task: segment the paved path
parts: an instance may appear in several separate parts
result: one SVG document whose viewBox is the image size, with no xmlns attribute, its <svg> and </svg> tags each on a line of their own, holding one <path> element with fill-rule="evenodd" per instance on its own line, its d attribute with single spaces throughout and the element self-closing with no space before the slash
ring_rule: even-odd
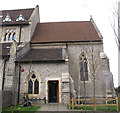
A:
<svg viewBox="0 0 120 113">
<path fill-rule="evenodd" d="M 37 111 L 69 111 L 67 108 L 67 106 L 63 104 L 43 104 L 39 105 L 42 107 Z"/>
<path fill-rule="evenodd" d="M 39 104 L 40 107 L 41 105 L 40 109 L 37 109 L 39 110 L 35 113 L 75 113 L 73 112 L 78 113 L 119 113 L 117 112 L 109 112 L 95 111 L 85 111 L 75 110 L 71 110 L 67 109 L 67 106 L 63 104 Z"/>
</svg>

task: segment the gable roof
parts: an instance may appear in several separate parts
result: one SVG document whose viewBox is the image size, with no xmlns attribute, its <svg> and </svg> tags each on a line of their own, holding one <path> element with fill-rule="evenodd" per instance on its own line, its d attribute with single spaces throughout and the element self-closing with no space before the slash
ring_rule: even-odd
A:
<svg viewBox="0 0 120 113">
<path fill-rule="evenodd" d="M 21 62 L 42 62 L 45 61 L 43 62 L 48 61 L 64 61 L 63 52 L 62 53 L 62 48 L 48 48 L 50 49 L 46 48 L 47 49 L 44 48 L 42 49 L 31 49 L 24 54 L 15 60 L 18 62 L 18 61 Z"/>
<path fill-rule="evenodd" d="M 81 21 L 79 22 L 62 22 L 42 23 L 38 23 L 37 25 L 31 41 L 31 43 L 41 43 L 58 42 L 73 42 L 90 41 L 101 41 L 101 40 L 96 31 L 91 21 Z"/>
<path fill-rule="evenodd" d="M 34 9 L 35 8 L 31 8 L 29 9 L 24 9 L 10 10 L 2 10 L 2 21 L 5 19 L 6 15 L 8 14 L 12 20 L 11 22 L 2 22 L 2 24 L 2 25 L 13 24 L 19 24 L 23 23 L 23 24 L 28 22 L 29 19 Z M 27 21 L 16 21 L 16 20 L 19 16 L 21 13 L 22 15 L 25 19 Z"/>
</svg>

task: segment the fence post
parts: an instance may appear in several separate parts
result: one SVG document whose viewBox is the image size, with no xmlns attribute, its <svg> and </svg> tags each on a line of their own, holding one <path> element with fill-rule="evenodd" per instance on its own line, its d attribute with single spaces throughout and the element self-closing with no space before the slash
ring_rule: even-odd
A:
<svg viewBox="0 0 120 113">
<path fill-rule="evenodd" d="M 119 110 L 119 106 L 117 105 L 119 105 L 118 101 L 118 97 L 116 97 L 116 101 L 117 107 L 117 112 Z"/>
<path fill-rule="evenodd" d="M 94 111 L 96 111 L 96 96 L 94 99 Z"/>
<path fill-rule="evenodd" d="M 71 106 L 70 103 L 70 96 L 68 96 L 68 100 L 69 110 Z"/>
<path fill-rule="evenodd" d="M 120 92 L 118 95 L 118 111 L 120 111 Z"/>
<path fill-rule="evenodd" d="M 95 98 L 95 112 L 96 110 L 96 96 Z"/>
<path fill-rule="evenodd" d="M 72 109 L 74 109 L 74 99 L 72 97 Z"/>
</svg>

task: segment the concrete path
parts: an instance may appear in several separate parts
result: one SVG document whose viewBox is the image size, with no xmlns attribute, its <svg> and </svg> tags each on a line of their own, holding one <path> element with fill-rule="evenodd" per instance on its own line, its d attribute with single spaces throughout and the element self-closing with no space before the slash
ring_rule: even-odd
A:
<svg viewBox="0 0 120 113">
<path fill-rule="evenodd" d="M 75 110 L 71 110 L 67 109 L 67 106 L 63 104 L 39 104 L 40 107 L 41 105 L 40 110 L 39 108 L 37 112 L 34 113 L 75 113 L 73 112 L 78 113 L 120 113 L 118 112 L 109 112 L 95 111 L 85 111 Z"/>
<path fill-rule="evenodd" d="M 63 104 L 43 104 L 39 105 L 42 107 L 37 111 L 69 111 L 67 108 L 67 106 Z"/>
</svg>

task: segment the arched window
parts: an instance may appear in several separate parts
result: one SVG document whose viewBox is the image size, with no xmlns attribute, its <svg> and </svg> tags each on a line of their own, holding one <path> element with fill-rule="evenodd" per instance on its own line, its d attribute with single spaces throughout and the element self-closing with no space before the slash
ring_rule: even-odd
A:
<svg viewBox="0 0 120 113">
<path fill-rule="evenodd" d="M 16 40 L 16 33 L 13 34 L 13 39 Z"/>
<path fill-rule="evenodd" d="M 28 94 L 32 94 L 33 90 L 33 83 L 31 79 L 28 81 Z"/>
<path fill-rule="evenodd" d="M 37 76 L 34 74 L 32 74 L 32 75 L 28 81 L 28 94 L 39 94 L 39 82 Z"/>
<path fill-rule="evenodd" d="M 34 83 L 34 94 L 39 94 L 39 83 L 37 79 L 36 80 Z"/>
<path fill-rule="evenodd" d="M 4 41 L 8 41 L 8 34 L 6 32 L 5 36 Z"/>
<path fill-rule="evenodd" d="M 3 41 L 5 41 L 9 42 L 10 40 L 10 42 L 14 40 L 16 40 L 16 28 L 11 29 L 13 28 L 9 28 L 5 29 L 4 33 L 5 31 L 4 35 L 5 33 Z"/>
<path fill-rule="evenodd" d="M 81 81 L 88 81 L 88 64 L 87 59 L 84 53 L 81 53 L 80 58 L 80 75 Z"/>
<path fill-rule="evenodd" d="M 8 41 L 12 41 L 12 32 L 11 34 L 10 32 Z"/>
</svg>

